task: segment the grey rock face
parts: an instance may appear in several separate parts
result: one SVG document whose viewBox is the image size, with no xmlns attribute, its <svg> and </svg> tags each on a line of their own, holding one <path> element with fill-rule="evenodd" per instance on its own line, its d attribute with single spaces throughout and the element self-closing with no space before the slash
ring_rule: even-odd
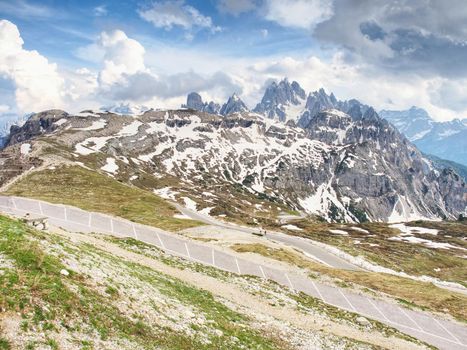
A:
<svg viewBox="0 0 467 350">
<path fill-rule="evenodd" d="M 358 118 L 353 118 L 339 110 L 328 110 L 320 112 L 308 123 L 306 129 L 310 138 L 330 144 L 343 146 L 345 150 L 339 162 L 335 164 L 334 176 L 328 186 L 333 189 L 333 196 L 339 198 L 348 198 L 350 214 L 360 216 L 364 213 L 369 218 L 374 218 L 382 213 L 391 221 L 414 219 L 418 217 L 454 217 L 448 213 L 452 208 L 456 208 L 455 212 L 462 212 L 466 205 L 467 194 L 465 184 L 455 172 L 444 172 L 440 174 L 426 161 L 418 150 L 387 121 L 379 117 L 371 107 L 361 114 L 355 106 L 351 108 Z M 339 213 L 338 204 L 333 213 Z M 444 196 L 449 196 L 449 200 L 444 200 Z M 444 201 L 445 205 L 438 205 Z"/>
<path fill-rule="evenodd" d="M 237 113 L 248 112 L 249 110 L 248 108 L 240 98 L 235 92 L 221 108 L 219 112 L 219 114 L 226 116 L 231 114 L 233 113 Z"/>
<path fill-rule="evenodd" d="M 49 110 L 43 112 L 32 115 L 22 126 L 14 125 L 10 128 L 10 133 L 7 137 L 5 142 L 5 146 L 8 146 L 23 142 L 36 136 L 42 135 L 42 134 L 53 131 L 56 127 L 53 123 L 64 117 L 68 117 L 68 113 L 61 110 Z"/>
<path fill-rule="evenodd" d="M 344 112 L 350 116 L 353 121 L 363 117 L 364 113 L 370 108 L 354 99 L 343 101 L 337 99 L 332 92 L 329 96 L 322 88 L 311 93 L 306 97 L 305 92 L 295 80 L 291 85 L 286 78 L 278 84 L 274 82 L 267 88 L 261 102 L 257 105 L 253 111 L 269 118 L 276 118 L 282 121 L 294 121 L 300 127 L 306 128 L 313 118 L 323 111 L 333 109 Z"/>
<path fill-rule="evenodd" d="M 221 106 L 219 104 L 212 101 L 205 106 L 204 111 L 204 112 L 212 114 L 219 114 Z"/>
<path fill-rule="evenodd" d="M 189 108 L 196 110 L 201 111 L 203 110 L 205 106 L 203 102 L 202 98 L 198 93 L 194 92 L 193 92 L 189 94 L 188 93 L 186 107 Z"/>
<path fill-rule="evenodd" d="M 369 107 L 361 103 L 357 100 L 353 99 L 346 101 L 337 100 L 337 99 L 332 92 L 329 96 L 324 89 L 320 89 L 309 94 L 307 100 L 305 110 L 300 117 L 297 124 L 302 127 L 306 127 L 310 122 L 319 112 L 330 109 L 335 109 L 343 112 L 349 115 L 355 120 L 360 119 Z"/>
<path fill-rule="evenodd" d="M 268 86 L 260 103 L 259 102 L 253 111 L 257 113 L 262 114 L 272 119 L 278 119 L 281 121 L 285 121 L 289 119 L 296 120 L 299 114 L 293 115 L 288 115 L 289 106 L 299 106 L 304 103 L 306 96 L 305 92 L 295 80 L 291 83 L 286 79 L 284 79 L 278 83 L 274 82 Z"/>
</svg>

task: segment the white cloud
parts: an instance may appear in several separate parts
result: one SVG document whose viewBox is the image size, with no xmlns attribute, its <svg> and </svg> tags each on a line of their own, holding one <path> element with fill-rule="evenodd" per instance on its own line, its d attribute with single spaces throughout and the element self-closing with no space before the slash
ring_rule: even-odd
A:
<svg viewBox="0 0 467 350">
<path fill-rule="evenodd" d="M 108 12 L 107 9 L 106 5 L 99 5 L 101 6 L 96 6 L 93 10 L 93 15 L 97 17 L 106 16 Z"/>
<path fill-rule="evenodd" d="M 267 29 L 263 29 L 260 31 L 263 38 L 266 38 L 267 37 L 269 33 Z"/>
<path fill-rule="evenodd" d="M 12 82 L 16 93 L 16 105 L 11 105 L 2 100 L 1 105 L 7 104 L 9 108 L 0 106 L 0 113 L 10 113 L 18 109 L 23 113 L 59 107 L 72 112 L 119 102 L 132 102 L 158 108 L 179 106 L 185 99 L 187 93 L 194 91 L 202 92 L 204 99 L 222 102 L 234 91 L 241 93 L 242 98 L 252 109 L 262 96 L 266 80 L 287 77 L 291 80 L 296 80 L 309 92 L 323 87 L 329 92 L 334 92 L 339 99 L 356 98 L 379 109 L 386 108 L 401 109 L 416 105 L 427 109 L 433 117 L 441 120 L 462 116 L 467 110 L 463 109 L 466 83 L 462 81 L 447 81 L 439 78 L 428 79 L 402 72 L 396 75 L 384 72 L 361 62 L 347 63 L 340 52 L 329 59 L 324 60 L 312 55 L 304 59 L 293 57 L 275 58 L 271 57 L 241 58 L 224 56 L 214 51 L 158 46 L 149 41 L 147 54 L 142 44 L 119 30 L 102 33 L 86 51 L 100 68 L 94 71 L 86 68 L 72 71 L 65 70 L 58 73 L 57 67 L 35 51 L 28 51 L 23 48 L 23 41 L 15 25 L 7 21 L 0 21 L 0 76 Z"/>
<path fill-rule="evenodd" d="M 228 13 L 237 16 L 242 13 L 248 12 L 255 9 L 257 6 L 257 1 L 253 0 L 219 0 L 217 4 L 218 10 L 222 13 Z"/>
<path fill-rule="evenodd" d="M 307 29 L 312 29 L 319 23 L 330 18 L 333 14 L 332 0 L 265 0 L 264 14 L 266 19 L 275 22 L 280 25 L 286 27 L 293 27 Z"/>
<path fill-rule="evenodd" d="M 441 105 L 433 99 L 433 89 L 440 86 L 438 81 L 424 79 L 415 75 L 404 74 L 396 75 L 377 70 L 364 63 L 347 63 L 342 53 L 337 53 L 330 59 L 324 60 L 312 55 L 304 59 L 298 59 L 293 57 L 273 58 L 266 57 L 245 59 L 223 56 L 215 52 L 192 49 L 179 49 L 151 43 L 150 48 L 145 56 L 147 61 L 136 59 L 127 60 L 141 62 L 127 72 L 117 71 L 118 79 L 113 79 L 106 85 L 101 81 L 97 95 L 116 101 L 127 101 L 139 103 L 152 107 L 178 107 L 185 99 L 187 93 L 193 91 L 201 92 L 206 98 L 222 102 L 234 91 L 240 92 L 243 99 L 252 109 L 261 98 L 264 91 L 264 83 L 269 79 L 280 79 L 287 77 L 292 80 L 296 80 L 308 91 L 313 91 L 323 87 L 329 92 L 334 92 L 338 98 L 345 99 L 356 98 L 379 109 L 387 108 L 391 109 L 406 108 L 416 105 L 425 108 L 437 119 L 448 119 L 459 115 L 446 105 Z M 102 39 L 96 43 L 95 53 L 101 51 L 102 62 L 115 60 L 108 49 L 103 46 Z M 157 66 L 160 73 L 156 74 L 150 66 Z M 103 64 L 103 71 L 110 69 L 108 64 Z M 134 40 L 120 34 L 124 40 Z M 114 37 L 108 33 L 100 37 Z M 118 56 L 118 51 L 112 55 Z"/>
<path fill-rule="evenodd" d="M 103 56 L 104 66 L 100 73 L 99 78 L 102 85 L 107 86 L 111 85 L 119 81 L 123 75 L 131 75 L 145 70 L 144 58 L 145 50 L 143 46 L 137 41 L 128 37 L 122 30 L 116 30 L 111 32 L 105 32 L 101 33 L 99 41 L 99 48 L 103 50 L 104 54 Z"/>
<path fill-rule="evenodd" d="M 171 56 L 166 56 L 161 48 L 154 49 L 150 56 L 151 62 L 159 67 L 159 72 L 164 72 L 157 74 L 145 63 L 145 49 L 137 40 L 130 38 L 121 30 L 109 32 L 102 32 L 95 43 L 76 51 L 81 57 L 90 59 L 101 67 L 97 73 L 84 69 L 67 74 L 68 81 L 67 90 L 69 96 L 73 101 L 91 103 L 89 96 L 97 96 L 103 104 L 112 104 L 112 102 L 128 102 L 139 103 L 154 107 L 168 106 L 177 108 L 181 104 L 171 105 L 174 101 L 183 101 L 187 93 L 194 91 L 209 91 L 223 98 L 234 91 L 242 91 L 242 87 L 229 75 L 218 71 L 205 71 L 201 73 L 194 72 L 187 63 L 194 56 L 187 55 L 187 51 L 178 51 Z M 174 69 L 166 69 L 169 62 L 174 64 Z M 209 66 L 213 57 L 204 60 Z M 81 108 L 90 108 L 83 105 Z M 161 105 L 164 100 L 168 102 Z"/>
<path fill-rule="evenodd" d="M 261 59 L 249 66 L 237 67 L 232 71 L 241 81 L 244 88 L 244 100 L 250 106 L 254 106 L 261 98 L 264 92 L 264 83 L 269 80 L 279 80 L 287 76 L 290 80 L 296 80 L 308 92 L 323 88 L 329 93 L 333 91 L 337 98 L 344 100 L 355 98 L 366 104 L 373 106 L 376 110 L 385 109 L 405 109 L 415 105 L 424 108 L 437 120 L 448 120 L 462 115 L 454 111 L 447 105 L 441 106 L 433 100 L 433 87 L 440 88 L 440 81 L 422 78 L 415 75 L 396 75 L 373 70 L 367 65 L 350 65 L 343 58 L 341 53 L 337 53 L 329 60 L 325 61 L 315 56 L 310 56 L 304 59 L 288 57 L 277 59 Z M 467 112 L 464 108 L 463 113 Z"/>
<path fill-rule="evenodd" d="M 12 15 L 20 18 L 24 18 L 31 19 L 31 18 L 44 19 L 51 18 L 57 15 L 56 11 L 49 7 L 37 4 L 32 4 L 25 0 L 18 0 L 14 1 L 0 1 L 0 13 Z"/>
<path fill-rule="evenodd" d="M 432 103 L 441 108 L 448 108 L 458 112 L 464 112 L 467 108 L 467 81 L 466 79 L 455 81 L 457 80 L 445 79 L 436 79 L 431 85 L 430 92 L 430 96 Z"/>
<path fill-rule="evenodd" d="M 221 28 L 213 24 L 211 17 L 205 16 L 192 6 L 185 4 L 184 0 L 175 0 L 173 1 L 164 1 L 154 2 L 150 8 L 138 10 L 139 15 L 145 20 L 153 24 L 155 27 L 170 30 L 174 27 L 181 27 L 186 30 L 190 30 L 197 27 L 210 29 L 213 32 L 219 31 Z"/>
<path fill-rule="evenodd" d="M 0 114 L 3 114 L 10 111 L 10 107 L 9 106 L 4 104 L 0 104 Z"/>
<path fill-rule="evenodd" d="M 93 72 L 86 68 L 82 68 L 71 72 L 66 72 L 65 77 L 66 85 L 65 89 L 68 97 L 71 101 L 78 101 L 82 104 L 86 102 L 82 99 L 88 96 L 92 96 L 96 93 L 99 86 L 98 78 L 98 74 Z M 90 106 L 86 108 L 90 108 Z"/>
<path fill-rule="evenodd" d="M 0 23 L 0 56 L 0 75 L 12 81 L 15 86 L 15 95 L 16 109 L 21 113 L 26 113 L 63 106 L 62 96 L 63 80 L 57 71 L 57 65 L 50 62 L 36 51 L 25 50 L 23 47 L 23 41 L 16 25 L 6 20 L 1 20 Z"/>
</svg>

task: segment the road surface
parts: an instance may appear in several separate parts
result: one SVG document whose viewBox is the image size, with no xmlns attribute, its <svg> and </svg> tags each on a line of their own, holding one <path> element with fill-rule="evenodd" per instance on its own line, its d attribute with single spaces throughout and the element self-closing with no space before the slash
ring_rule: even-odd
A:
<svg viewBox="0 0 467 350">
<path fill-rule="evenodd" d="M 339 257 L 316 245 L 310 240 L 277 232 L 267 231 L 266 238 L 272 240 L 281 242 L 291 247 L 299 249 L 315 260 L 328 266 L 340 269 L 353 270 L 361 270 L 363 269 Z M 184 207 L 176 202 L 169 202 L 172 204 L 181 212 L 186 216 L 194 220 L 200 221 L 210 225 L 250 234 L 259 233 L 259 229 L 240 226 L 224 222 Z"/>
</svg>

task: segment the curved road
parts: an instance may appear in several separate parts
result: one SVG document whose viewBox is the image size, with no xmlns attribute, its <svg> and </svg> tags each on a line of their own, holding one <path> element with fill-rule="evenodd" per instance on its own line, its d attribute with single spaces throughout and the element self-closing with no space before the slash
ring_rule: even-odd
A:
<svg viewBox="0 0 467 350">
<path fill-rule="evenodd" d="M 441 349 L 456 349 L 467 350 L 467 327 L 462 324 L 437 317 L 429 313 L 407 309 L 395 304 L 379 300 L 341 288 L 328 286 L 314 281 L 304 274 L 286 271 L 277 266 L 262 265 L 235 254 L 230 254 L 201 243 L 192 241 L 179 236 L 153 227 L 137 224 L 127 220 L 99 213 L 86 211 L 73 207 L 24 198 L 0 196 L 0 211 L 22 218 L 27 212 L 33 217 L 47 217 L 50 223 L 71 232 L 98 233 L 110 234 L 120 237 L 130 237 L 158 247 L 163 250 L 186 259 L 238 274 L 246 274 L 272 280 L 294 291 L 300 291 L 312 296 L 318 298 L 331 305 L 372 318 L 402 331 Z"/>
<path fill-rule="evenodd" d="M 281 242 L 291 247 L 299 249 L 315 260 L 328 266 L 340 269 L 353 270 L 361 270 L 363 269 L 335 255 L 316 245 L 310 240 L 299 237 L 289 235 L 278 232 L 268 231 L 266 237 L 268 239 Z M 251 234 L 260 232 L 259 229 L 244 227 L 224 222 L 184 207 L 176 202 L 169 202 L 173 205 L 182 213 L 192 219 L 203 222 L 209 225 L 225 228 L 236 231 Z"/>
</svg>

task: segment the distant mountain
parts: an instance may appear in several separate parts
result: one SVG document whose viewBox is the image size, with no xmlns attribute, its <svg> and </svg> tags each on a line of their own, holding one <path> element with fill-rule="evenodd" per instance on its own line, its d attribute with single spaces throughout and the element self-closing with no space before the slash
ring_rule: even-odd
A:
<svg viewBox="0 0 467 350">
<path fill-rule="evenodd" d="M 182 105 L 182 108 L 187 108 L 195 110 L 212 114 L 219 114 L 221 107 L 220 105 L 212 101 L 208 103 L 203 102 L 202 98 L 198 93 L 194 92 L 191 93 L 187 95 L 187 101 L 185 105 Z"/>
<path fill-rule="evenodd" d="M 208 103 L 203 101 L 201 96 L 196 92 L 192 92 L 187 96 L 187 100 L 186 104 L 182 104 L 181 107 L 190 109 L 211 114 L 216 114 L 226 116 L 233 113 L 237 113 L 248 112 L 249 110 L 248 108 L 238 95 L 235 93 L 230 97 L 229 97 L 228 101 L 221 106 L 219 104 L 212 101 Z"/>
<path fill-rule="evenodd" d="M 412 142 L 421 138 L 432 130 L 434 121 L 424 109 L 423 109 L 414 106 L 410 108 L 411 109 L 398 111 L 394 110 L 383 110 L 379 112 L 380 116 L 391 122 L 395 126 Z"/>
<path fill-rule="evenodd" d="M 435 168 L 441 171 L 444 169 L 448 168 L 452 168 L 455 172 L 460 175 L 467 184 L 467 166 L 451 161 L 443 159 L 440 158 L 433 155 L 425 154 L 424 153 L 424 157 L 425 157 L 431 161 Z"/>
<path fill-rule="evenodd" d="M 145 107 L 147 106 L 138 105 L 130 103 L 120 103 L 118 104 L 101 107 L 100 110 L 103 111 L 109 112 L 122 115 L 136 115 L 144 113 L 144 112 L 149 110 L 151 108 Z"/>
<path fill-rule="evenodd" d="M 392 110 L 382 110 L 379 114 L 394 125 L 412 142 L 424 153 L 430 154 L 465 165 L 467 165 L 467 119 L 456 119 L 444 122 L 435 122 L 424 109 L 413 107 L 407 110 L 398 111 Z"/>
<path fill-rule="evenodd" d="M 290 82 L 286 78 L 279 82 L 280 83 L 272 82 L 266 89 L 264 95 L 260 103 L 259 102 L 253 111 L 266 116 L 271 119 L 277 119 L 281 121 L 285 121 L 290 119 L 297 121 L 303 112 L 306 104 L 306 94 L 305 92 L 296 81 Z"/>
<path fill-rule="evenodd" d="M 8 141 L 9 136 L 11 128 L 20 127 L 24 125 L 25 123 L 33 114 L 28 114 L 20 117 L 13 115 L 8 115 L 9 119 L 7 122 L 0 127 L 0 149 L 4 147 Z"/>
<path fill-rule="evenodd" d="M 249 110 L 247 106 L 245 104 L 235 92 L 221 108 L 219 112 L 220 114 L 225 116 L 229 115 L 233 113 L 237 113 L 248 112 Z"/>
</svg>

